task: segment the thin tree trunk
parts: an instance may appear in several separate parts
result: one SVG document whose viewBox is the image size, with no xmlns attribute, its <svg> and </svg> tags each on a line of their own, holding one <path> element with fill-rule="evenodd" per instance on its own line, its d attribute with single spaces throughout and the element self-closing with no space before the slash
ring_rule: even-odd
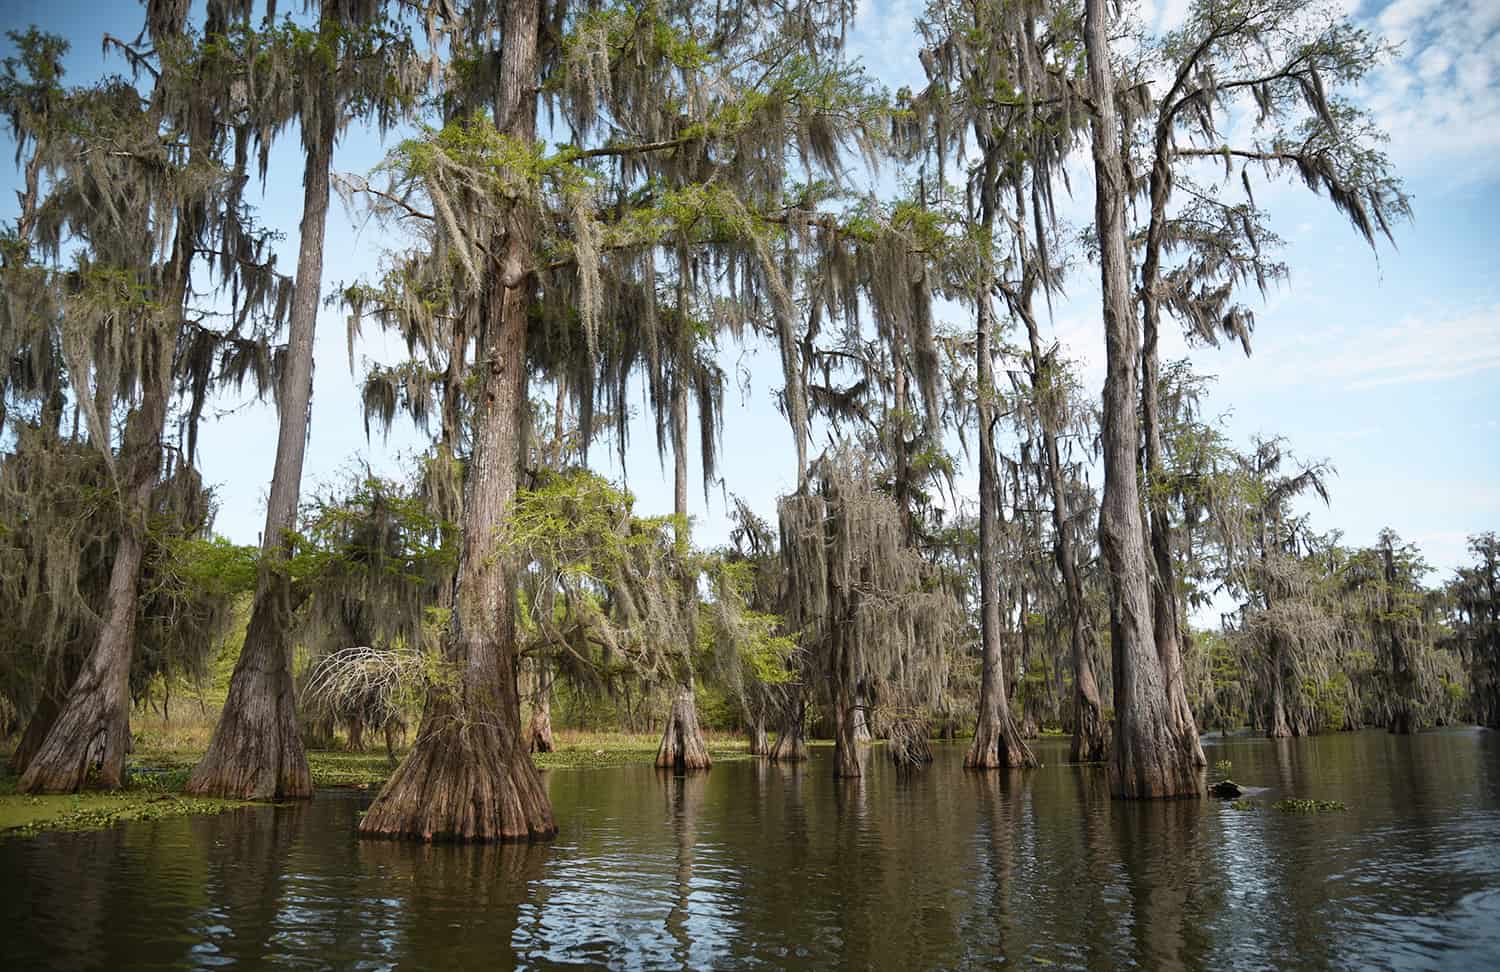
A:
<svg viewBox="0 0 1500 972">
<path fill-rule="evenodd" d="M 1392 663 L 1392 688 L 1394 697 L 1389 732 L 1396 734 L 1412 734 L 1417 728 L 1412 706 L 1414 680 L 1409 657 L 1394 620 L 1386 620 L 1386 624 Z M 1385 613 L 1389 619 L 1394 613 L 1394 587 L 1396 580 L 1393 551 L 1387 542 L 1383 547 L 1385 587 L 1384 598 Z"/>
<path fill-rule="evenodd" d="M 836 640 L 833 679 L 831 690 L 835 746 L 835 777 L 852 778 L 862 775 L 862 771 L 856 725 L 856 681 L 853 666 L 853 648 L 848 642 L 849 625 L 839 624 L 832 635 Z"/>
<path fill-rule="evenodd" d="M 537 692 L 527 733 L 529 751 L 533 753 L 545 753 L 554 752 L 555 748 L 550 709 L 551 697 L 551 677 L 544 661 L 538 661 L 537 676 Z"/>
<path fill-rule="evenodd" d="M 1142 414 L 1145 444 L 1145 472 L 1151 553 L 1154 568 L 1151 587 L 1154 639 L 1166 681 L 1174 732 L 1197 766 L 1206 766 L 1196 721 L 1187 698 L 1182 653 L 1181 624 L 1175 567 L 1172 555 L 1172 532 L 1166 498 L 1162 490 L 1163 468 L 1161 429 L 1159 410 L 1159 360 L 1158 353 L 1159 303 L 1150 284 L 1143 284 L 1144 330 L 1142 393 Z M 1150 253 L 1142 277 L 1154 282 L 1156 271 L 1155 253 Z"/>
<path fill-rule="evenodd" d="M 22 792 L 73 792 L 89 784 L 113 790 L 124 784 L 124 761 L 130 746 L 129 715 L 129 673 L 135 647 L 136 615 L 145 540 L 153 489 L 161 472 L 162 432 L 166 419 L 181 312 L 185 304 L 196 228 L 186 213 L 181 213 L 171 257 L 163 273 L 162 304 L 169 316 L 155 325 L 141 377 L 142 401 L 128 414 L 119 452 L 125 472 L 121 498 L 121 533 L 106 595 L 103 626 L 48 733 L 19 781 Z"/>
<path fill-rule="evenodd" d="M 692 643 L 682 645 L 682 676 L 663 733 L 656 759 L 657 767 L 672 767 L 685 771 L 707 770 L 712 766 L 696 711 L 692 649 Z M 687 409 L 687 387 L 683 374 L 674 375 L 670 403 L 670 416 L 674 458 L 674 513 L 677 520 L 676 535 L 679 552 L 686 553 L 689 542 L 688 516 Z M 682 577 L 678 591 L 684 613 L 695 610 L 695 594 L 691 587 L 691 578 Z M 690 632 L 696 626 L 688 624 Z"/>
<path fill-rule="evenodd" d="M 27 721 L 20 739 L 7 764 L 8 771 L 18 777 L 23 775 L 62 711 L 69 690 L 78 677 L 82 662 L 71 649 L 58 653 L 54 661 L 49 664 L 44 684 L 45 688 Z"/>
<path fill-rule="evenodd" d="M 124 528 L 112 567 L 107 596 L 105 621 L 95 644 L 41 744 L 20 779 L 18 788 L 25 793 L 70 793 L 89 786 L 115 790 L 123 785 L 129 741 L 129 673 L 135 638 L 136 604 L 143 550 L 141 533 L 153 483 L 139 484 L 126 499 L 136 513 Z"/>
<path fill-rule="evenodd" d="M 439 685 L 430 690 L 416 744 L 372 804 L 359 826 L 362 835 L 476 841 L 548 839 L 557 833 L 551 806 L 521 734 L 514 625 L 516 570 L 501 546 L 501 530 L 516 493 L 525 429 L 527 308 L 537 227 L 534 215 L 518 204 L 495 239 L 502 257 L 490 279 L 481 352 L 482 390 L 475 403 L 473 451 L 467 475 L 462 527 L 462 548 L 446 655 L 458 685 Z M 495 113 L 496 129 L 523 145 L 535 138 L 540 0 L 512 0 L 506 5 Z"/>
<path fill-rule="evenodd" d="M 1154 639 L 1166 680 L 1174 731 L 1198 767 L 1206 765 L 1196 721 L 1187 698 L 1182 655 L 1182 623 L 1172 551 L 1172 529 L 1163 482 L 1163 458 L 1159 396 L 1160 264 L 1164 241 L 1167 204 L 1172 185 L 1170 157 L 1172 151 L 1170 118 L 1164 114 L 1159 120 L 1154 135 L 1153 165 L 1148 179 L 1150 210 L 1141 276 L 1143 335 L 1141 397 L 1141 414 L 1145 445 L 1145 476 L 1151 557 L 1153 569 L 1151 589 Z"/>
<path fill-rule="evenodd" d="M 757 715 L 751 721 L 747 731 L 749 746 L 749 755 L 754 756 L 769 756 L 770 750 L 767 731 L 764 719 Z"/>
<path fill-rule="evenodd" d="M 860 680 L 856 686 L 852 713 L 853 721 L 854 740 L 858 744 L 868 744 L 872 742 L 872 735 L 869 724 L 869 695 L 865 680 Z"/>
<path fill-rule="evenodd" d="M 332 150 L 336 132 L 336 111 L 327 103 L 316 120 L 304 117 L 303 124 L 315 127 L 316 133 L 305 139 L 304 208 L 301 222 L 299 259 L 289 326 L 289 344 L 280 397 L 278 437 L 262 544 L 262 561 L 251 618 L 220 719 L 204 757 L 195 768 L 187 787 L 189 793 L 245 799 L 283 799 L 311 797 L 312 783 L 297 720 L 291 665 L 290 629 L 295 599 L 285 565 L 292 552 L 288 535 L 295 527 L 310 416 L 315 338 L 320 296 Z"/>
<path fill-rule="evenodd" d="M 971 746 L 965 757 L 964 766 L 973 769 L 1036 766 L 1037 760 L 1019 734 L 1009 711 L 1001 643 L 998 562 L 998 500 L 999 480 L 994 439 L 994 387 L 992 349 L 992 312 L 988 285 L 979 287 L 976 344 L 978 384 L 979 490 L 979 573 L 980 577 L 982 673 L 977 722 Z M 985 227 L 992 223 L 992 206 L 986 203 Z"/>
<path fill-rule="evenodd" d="M 1085 31 L 1089 84 L 1096 105 L 1092 125 L 1092 145 L 1096 182 L 1096 224 L 1099 240 L 1107 360 L 1103 408 L 1105 481 L 1099 531 L 1101 548 L 1111 581 L 1111 620 L 1114 663 L 1116 721 L 1112 747 L 1111 790 L 1117 798 L 1202 796 L 1202 785 L 1192 753 L 1183 750 L 1173 728 L 1174 719 L 1164 674 L 1155 645 L 1137 476 L 1139 342 L 1131 310 L 1124 219 L 1126 194 L 1109 50 L 1106 0 L 1086 0 Z"/>
</svg>

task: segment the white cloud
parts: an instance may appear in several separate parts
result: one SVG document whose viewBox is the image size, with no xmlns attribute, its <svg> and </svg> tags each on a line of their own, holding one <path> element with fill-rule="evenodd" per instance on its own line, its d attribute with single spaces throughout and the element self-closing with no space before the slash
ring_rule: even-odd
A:
<svg viewBox="0 0 1500 972">
<path fill-rule="evenodd" d="M 1283 339 L 1257 349 L 1253 366 L 1256 383 L 1277 388 L 1307 383 L 1330 384 L 1349 390 L 1460 378 L 1500 368 L 1500 303 L 1434 317 L 1413 315 L 1387 326 L 1335 325 Z"/>
<path fill-rule="evenodd" d="M 1380 11 L 1370 26 L 1386 40 L 1401 47 L 1401 58 L 1376 71 L 1361 96 L 1379 123 L 1391 136 L 1391 155 L 1405 172 L 1429 168 L 1460 179 L 1492 178 L 1500 173 L 1500 37 L 1500 4 L 1489 0 L 1395 0 Z"/>
</svg>

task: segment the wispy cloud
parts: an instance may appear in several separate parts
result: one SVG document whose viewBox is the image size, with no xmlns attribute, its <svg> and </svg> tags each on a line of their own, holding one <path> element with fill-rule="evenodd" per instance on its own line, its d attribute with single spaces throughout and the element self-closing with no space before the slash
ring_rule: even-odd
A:
<svg viewBox="0 0 1500 972">
<path fill-rule="evenodd" d="M 1349 390 L 1461 378 L 1500 368 L 1500 303 L 1436 316 L 1410 315 L 1391 325 L 1379 326 L 1335 324 L 1308 334 L 1281 340 L 1257 349 L 1255 361 L 1244 364 L 1243 369 L 1254 372 L 1257 382 L 1273 386 L 1285 386 L 1315 381 Z M 1232 365 L 1225 373 L 1241 369 Z"/>
<path fill-rule="evenodd" d="M 1392 156 L 1406 169 L 1427 167 L 1460 179 L 1491 177 L 1500 172 L 1500 28 L 1500 4 L 1490 0 L 1395 0 L 1381 8 L 1369 3 L 1359 12 L 1382 37 L 1401 48 L 1401 58 L 1377 71 L 1364 99 L 1381 126 L 1391 135 Z"/>
</svg>

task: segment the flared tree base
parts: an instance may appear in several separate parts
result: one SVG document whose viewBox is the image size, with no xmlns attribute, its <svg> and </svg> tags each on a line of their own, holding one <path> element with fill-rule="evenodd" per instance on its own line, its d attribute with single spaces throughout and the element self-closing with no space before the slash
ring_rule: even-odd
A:
<svg viewBox="0 0 1500 972">
<path fill-rule="evenodd" d="M 438 726 L 435 730 L 425 725 L 412 751 L 382 789 L 359 824 L 360 836 L 419 840 L 427 842 L 515 842 L 548 840 L 557 834 L 551 806 L 538 772 L 521 744 L 507 744 L 507 735 L 486 720 L 465 721 L 442 717 L 425 720 Z"/>
<path fill-rule="evenodd" d="M 12 753 L 7 763 L 7 769 L 12 775 L 19 776 L 23 775 L 38 751 L 56 720 L 61 709 L 61 704 L 54 696 L 48 695 L 41 698 L 26 724 L 16 748 Z"/>
<path fill-rule="evenodd" d="M 1116 799 L 1158 799 L 1201 798 L 1204 794 L 1203 772 L 1194 754 L 1202 749 L 1195 745 L 1197 739 L 1176 738 L 1164 724 L 1154 730 L 1147 725 L 1121 727 L 1117 730 L 1110 773 L 1111 792 Z"/>
<path fill-rule="evenodd" d="M 711 769 L 712 763 L 698 722 L 694 694 L 690 688 L 684 687 L 679 692 L 673 704 L 655 760 L 655 767 L 680 771 L 696 771 Z"/>
<path fill-rule="evenodd" d="M 185 791 L 194 795 L 247 800 L 303 799 L 312 797 L 312 782 L 293 701 L 293 686 L 284 668 L 269 672 L 245 669 L 232 681 L 230 693 L 207 751 L 191 774 Z"/>
<path fill-rule="evenodd" d="M 1097 705 L 1085 705 L 1078 706 L 1078 718 L 1073 730 L 1070 751 L 1070 760 L 1077 763 L 1087 763 L 1104 762 L 1109 758 L 1109 730 Z"/>
<path fill-rule="evenodd" d="M 1039 765 L 1036 757 L 1022 738 L 1013 720 L 1005 716 L 982 714 L 976 727 L 973 739 L 964 760 L 965 769 L 982 770 L 1009 768 L 1030 768 Z"/>
<path fill-rule="evenodd" d="M 757 724 L 750 727 L 748 733 L 749 755 L 754 756 L 768 756 L 771 750 L 766 729 L 763 724 Z"/>
<path fill-rule="evenodd" d="M 295 692 L 285 637 L 290 629 L 291 597 L 285 575 L 265 573 L 255 601 L 240 657 L 230 681 L 229 693 L 208 748 L 189 778 L 186 791 L 194 795 L 247 800 L 299 799 L 312 797 L 312 783 L 295 706 Z"/>
<path fill-rule="evenodd" d="M 123 692 L 109 692 L 97 685 L 76 686 L 47 732 L 42 743 L 29 760 L 17 788 L 24 793 L 71 793 L 87 788 L 114 790 L 123 786 L 130 737 L 128 711 Z"/>
</svg>

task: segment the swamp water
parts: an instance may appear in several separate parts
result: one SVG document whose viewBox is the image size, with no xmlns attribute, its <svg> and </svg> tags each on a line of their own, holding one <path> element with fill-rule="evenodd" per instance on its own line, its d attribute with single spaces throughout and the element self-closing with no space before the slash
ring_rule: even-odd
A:
<svg viewBox="0 0 1500 972">
<path fill-rule="evenodd" d="M 1217 800 L 1127 805 L 1109 800 L 1104 770 L 1066 765 L 1066 740 L 1045 740 L 1037 747 L 1046 767 L 1026 774 L 965 774 L 958 746 L 938 746 L 933 766 L 899 775 L 875 748 L 862 781 L 835 782 L 828 748 L 802 767 L 723 761 L 707 775 L 675 777 L 644 766 L 544 773 L 561 832 L 555 843 L 532 847 L 431 846 L 356 839 L 355 822 L 374 792 L 320 791 L 312 803 L 121 825 L 107 831 L 0 840 L 0 969 L 277 967 L 499 969 L 515 966 L 948 968 L 1007 966 L 1081 968 L 1500 968 L 1500 733 L 1458 728 L 1402 738 L 1371 732 L 1275 742 L 1251 737 L 1205 738 L 1209 764 L 1230 759 L 1235 780 L 1267 788 L 1246 811 Z M 1343 801 L 1343 812 L 1295 815 L 1270 808 L 1283 796 Z"/>
</svg>

